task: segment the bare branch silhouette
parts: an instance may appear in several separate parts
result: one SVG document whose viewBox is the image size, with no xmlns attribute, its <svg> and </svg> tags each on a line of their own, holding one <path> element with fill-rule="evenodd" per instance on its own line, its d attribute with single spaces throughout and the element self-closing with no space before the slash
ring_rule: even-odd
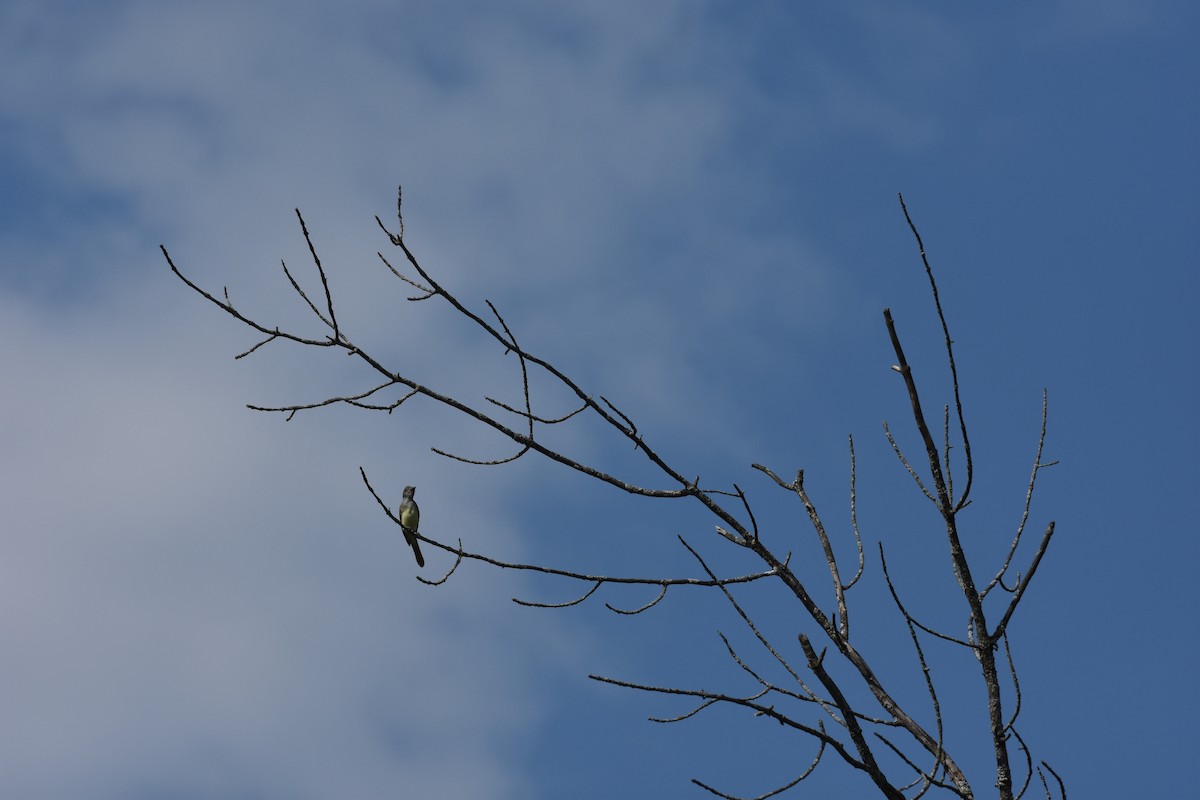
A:
<svg viewBox="0 0 1200 800">
<path fill-rule="evenodd" d="M 703 486 L 695 470 L 670 462 L 656 443 L 607 395 L 588 391 L 568 372 L 526 347 L 494 302 L 478 314 L 423 266 L 405 241 L 401 191 L 397 193 L 396 234 L 375 220 L 404 260 L 377 255 L 388 272 L 416 292 L 408 302 L 437 300 L 516 361 L 522 400 L 507 404 L 488 394 L 473 402 L 418 381 L 351 340 L 352 321 L 338 319 L 330 277 L 300 210 L 295 212 L 324 294 L 311 297 L 285 262 L 282 267 L 290 286 L 327 333 L 316 335 L 287 330 L 235 308 L 228 291 L 209 293 L 186 276 L 162 247 L 168 266 L 187 287 L 262 337 L 236 359 L 262 352 L 268 342 L 337 349 L 357 359 L 374 376 L 369 385 L 314 401 L 248 408 L 289 418 L 331 405 L 392 414 L 417 397 L 439 404 L 507 441 L 508 454 L 493 458 L 470 457 L 434 446 L 431 450 L 457 463 L 496 467 L 533 454 L 632 495 L 701 504 L 714 526 L 701 534 L 730 554 L 726 541 L 762 565 L 755 571 L 721 569 L 694 538 L 676 535 L 699 569 L 693 575 L 619 575 L 557 565 L 508 561 L 464 545 L 464 537 L 427 526 L 404 532 L 447 556 L 441 578 L 417 578 L 431 587 L 447 582 L 467 560 L 567 583 L 566 599 L 547 601 L 513 598 L 521 606 L 551 610 L 580 606 L 604 590 L 631 593 L 622 601 L 604 601 L 604 607 L 621 616 L 635 616 L 691 595 L 673 589 L 717 590 L 757 644 L 740 653 L 724 633 L 717 631 L 731 662 L 722 662 L 750 691 L 693 689 L 589 675 L 603 683 L 696 702 L 678 716 L 650 718 L 660 723 L 679 723 L 715 706 L 737 707 L 815 741 L 817 754 L 799 776 L 754 798 L 764 800 L 798 786 L 831 753 L 862 776 L 885 798 L 914 800 L 932 791 L 971 800 L 976 790 L 949 751 L 968 746 L 946 732 L 934 663 L 937 649 L 970 650 L 979 664 L 986 694 L 984 739 L 994 752 L 995 773 L 982 783 L 996 787 L 1000 800 L 1015 800 L 1010 749 L 1015 747 L 1027 765 L 1021 795 L 1036 772 L 1049 797 L 1052 777 L 1065 800 L 1064 782 L 1043 760 L 1038 766 L 1014 725 L 1021 708 L 1021 693 L 1008 630 L 1054 535 L 1053 520 L 1011 589 L 1005 580 L 1015 560 L 1030 550 L 1022 544 L 1038 473 L 1058 462 L 1042 460 L 1046 439 L 1046 401 L 1044 393 L 1041 432 L 1017 531 L 1001 564 L 986 566 L 971 558 L 961 534 L 959 514 L 969 507 L 975 472 L 954 345 L 926 248 L 902 196 L 899 203 L 926 273 L 943 339 L 953 401 L 942 405 L 941 446 L 930 431 L 918 386 L 890 308 L 882 312 L 914 426 L 925 449 L 925 462 L 908 460 L 885 421 L 884 434 L 901 464 L 942 520 L 950 567 L 967 610 L 967 639 L 918 621 L 913 604 L 904 602 L 879 541 L 879 571 L 908 634 L 929 702 L 918 698 L 919 711 L 909 710 L 887 686 L 901 679 L 892 652 L 872 652 L 856 620 L 873 609 L 851 606 L 850 590 L 868 573 L 857 507 L 860 501 L 854 439 L 850 437 L 849 530 L 826 524 L 804 482 L 804 468 L 789 482 L 761 463 L 749 465 L 798 498 L 805 514 L 798 515 L 820 547 L 828 577 L 807 584 L 780 545 L 787 527 L 758 513 L 741 485 Z M 654 469 L 654 483 L 628 477 L 618 469 L 602 468 L 543 438 L 547 426 L 579 424 L 583 419 L 599 423 L 602 435 L 631 449 Z M 782 615 L 791 627 L 783 637 L 756 619 L 740 596 L 751 583 L 783 588 Z M 534 374 L 564 391 L 568 408 L 539 409 L 531 389 Z M 391 523 L 402 529 L 398 515 L 359 467 L 364 486 Z M 844 580 L 838 554 L 852 537 L 857 558 L 850 581 Z M 1009 681 L 1001 682 L 995 654 L 1003 644 Z M 698 787 L 720 798 L 740 798 L 693 778 Z M 1000 607 L 984 602 L 997 585 L 1007 602 Z M 972 572 L 984 567 L 991 580 L 980 589 Z M 951 453 L 960 445 L 965 458 L 957 468 Z M 899 585 L 910 585 L 912 579 L 898 574 Z M 958 426 L 951 431 L 951 404 Z M 956 471 L 962 491 L 955 497 Z"/>
</svg>

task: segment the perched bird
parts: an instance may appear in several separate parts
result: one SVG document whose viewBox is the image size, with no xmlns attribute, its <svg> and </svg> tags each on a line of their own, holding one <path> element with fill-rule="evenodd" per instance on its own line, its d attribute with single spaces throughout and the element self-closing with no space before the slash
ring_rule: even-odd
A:
<svg viewBox="0 0 1200 800">
<path fill-rule="evenodd" d="M 403 499 L 399 507 L 399 518 L 406 541 L 412 547 L 418 566 L 423 567 L 425 562 L 420 549 L 419 541 L 413 534 L 418 530 L 419 522 L 419 509 L 413 498 L 415 491 L 415 486 L 406 486 L 403 491 Z"/>
</svg>

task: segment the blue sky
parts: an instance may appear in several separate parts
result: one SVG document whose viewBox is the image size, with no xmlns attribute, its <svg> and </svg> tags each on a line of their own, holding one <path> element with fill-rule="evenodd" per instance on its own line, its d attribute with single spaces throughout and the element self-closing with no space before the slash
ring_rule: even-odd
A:
<svg viewBox="0 0 1200 800">
<path fill-rule="evenodd" d="M 627 498 L 532 458 L 503 469 L 470 468 L 432 455 L 431 445 L 493 459 L 511 448 L 427 403 L 387 416 L 331 408 L 285 421 L 244 407 L 316 399 L 373 385 L 344 358 L 274 346 L 234 362 L 256 339 L 182 287 L 161 261 L 160 242 L 191 277 L 265 319 L 309 327 L 277 266 L 310 267 L 292 209 L 302 208 L 354 336 L 419 381 L 471 397 L 519 398 L 511 361 L 433 303 L 410 304 L 373 254 L 388 247 L 372 217 L 392 218 L 397 183 L 405 185 L 406 239 L 428 269 L 475 308 L 494 300 L 524 343 L 618 404 L 683 472 L 745 487 L 778 549 L 817 556 L 800 507 L 748 466 L 806 470 L 809 489 L 846 554 L 847 434 L 858 449 L 858 515 L 870 554 L 880 540 L 922 618 L 961 630 L 935 520 L 889 451 L 882 419 L 916 452 L 880 311 L 891 307 L 931 409 L 948 399 L 931 300 L 895 194 L 902 191 L 926 242 L 954 334 L 978 469 L 966 540 L 983 561 L 1003 551 L 1017 523 L 1035 447 L 1043 387 L 1050 395 L 1047 459 L 1030 527 L 1057 520 L 1058 535 L 1014 624 L 1026 740 L 1067 779 L 1072 797 L 1172 796 L 1197 746 L 1194 612 L 1198 202 L 1196 12 L 1187 2 L 1115 0 L 961 7 L 918 3 L 540 2 L 7 2 L 0 6 L 0 429 L 4 522 L 0 535 L 0 796 L 51 798 L 701 797 L 690 776 L 751 796 L 792 778 L 812 757 L 810 744 L 760 720 L 720 710 L 671 727 L 645 722 L 687 707 L 588 682 L 589 671 L 649 682 L 747 689 L 715 631 L 754 648 L 720 598 L 676 593 L 651 614 L 618 619 L 601 602 L 632 608 L 650 598 L 616 591 L 565 612 L 522 610 L 507 598 L 570 599 L 575 587 L 468 568 L 437 589 L 417 584 L 409 552 L 358 482 L 360 464 L 396 502 L 405 483 L 418 485 L 425 531 L 503 557 L 630 574 L 694 574 L 677 533 L 730 573 L 752 569 L 694 508 Z M 873 556 L 856 606 L 863 648 L 894 665 L 905 692 L 919 679 Z M 625 447 L 584 424 L 559 435 L 563 448 L 627 476 L 660 483 Z M 983 697 L 972 663 L 945 651 L 943 706 L 966 728 Z M 743 595 L 780 642 L 794 642 L 805 621 L 767 587 Z M 793 796 L 860 797 L 862 787 L 829 764 Z M 977 741 L 960 750 L 986 792 L 987 748 Z M 568 409 L 562 396 L 545 391 L 545 413 Z"/>
</svg>

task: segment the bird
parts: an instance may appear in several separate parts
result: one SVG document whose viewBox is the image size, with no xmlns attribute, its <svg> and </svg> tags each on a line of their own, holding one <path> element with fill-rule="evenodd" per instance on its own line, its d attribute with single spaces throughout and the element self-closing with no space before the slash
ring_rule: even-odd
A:
<svg viewBox="0 0 1200 800">
<path fill-rule="evenodd" d="M 399 518 L 406 541 L 413 549 L 416 561 L 419 567 L 423 567 L 425 563 L 420 548 L 418 539 L 413 535 L 418 530 L 419 522 L 419 509 L 413 498 L 415 491 L 415 486 L 406 486 L 403 491 L 403 499 L 399 507 Z"/>
</svg>

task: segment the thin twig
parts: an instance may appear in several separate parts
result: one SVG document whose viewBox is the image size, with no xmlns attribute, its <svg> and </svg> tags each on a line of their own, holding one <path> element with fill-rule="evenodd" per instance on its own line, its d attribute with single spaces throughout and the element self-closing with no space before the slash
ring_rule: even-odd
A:
<svg viewBox="0 0 1200 800">
<path fill-rule="evenodd" d="M 801 731 L 825 743 L 841 756 L 846 763 L 857 769 L 862 769 L 862 763 L 852 755 L 840 741 L 826 733 L 822 728 L 815 728 L 797 721 L 778 711 L 774 707 L 763 705 L 750 698 L 746 698 L 702 690 L 698 690 L 642 684 L 589 673 L 589 679 L 621 687 L 660 694 L 692 697 L 713 703 L 722 702 L 745 707 L 755 711 L 756 715 L 770 718 L 785 726 Z M 759 692 L 753 697 L 761 697 L 764 692 Z"/>
<path fill-rule="evenodd" d="M 631 610 L 625 610 L 617 608 L 608 602 L 604 605 L 610 610 L 618 614 L 625 615 L 634 615 L 639 614 L 653 607 L 663 600 L 667 593 L 668 585 L 662 585 L 658 594 L 655 598 L 642 606 Z"/>
<path fill-rule="evenodd" d="M 315 315 L 328 327 L 333 328 L 333 324 L 326 318 L 309 298 L 289 270 L 285 261 L 281 260 L 281 265 L 284 273 L 294 290 L 304 301 Z"/>
<path fill-rule="evenodd" d="M 318 271 L 324 291 L 329 318 L 328 323 L 333 332 L 333 340 L 341 340 L 339 328 L 333 305 L 328 279 L 299 208 L 295 212 L 300 223 L 303 235 Z"/>
<path fill-rule="evenodd" d="M 1059 790 L 1061 799 L 1066 800 L 1067 794 L 1066 796 L 1065 785 L 1060 775 L 1044 760 L 1040 762 L 1041 767 L 1047 770 L 1056 780 Z"/>
<path fill-rule="evenodd" d="M 858 567 L 854 577 L 843 588 L 847 591 L 854 586 L 864 573 L 865 563 L 864 550 L 858 524 L 856 509 L 856 460 L 854 447 L 853 436 L 849 435 L 850 470 L 850 508 L 851 526 L 855 539 L 858 556 Z"/>
<path fill-rule="evenodd" d="M 818 751 L 812 762 L 798 777 L 783 785 L 753 798 L 744 798 L 722 792 L 694 778 L 691 780 L 694 784 L 725 800 L 767 800 L 792 788 L 811 775 L 819 764 L 825 749 L 825 741 L 821 740 L 819 744 Z"/>
<path fill-rule="evenodd" d="M 888 423 L 885 421 L 883 424 L 885 435 L 898 459 L 926 497 L 936 505 L 938 500 L 925 486 L 920 476 L 911 465 L 895 440 L 890 430 Z"/>
<path fill-rule="evenodd" d="M 1040 471 L 1059 462 L 1055 461 L 1043 464 L 1041 460 L 1047 431 L 1047 418 L 1048 404 L 1047 391 L 1043 390 L 1042 404 L 1041 425 L 1033 466 L 1031 472 L 1026 494 L 1021 518 L 1015 535 L 1003 563 L 993 578 L 981 593 L 981 598 L 986 596 L 996 585 L 1000 584 L 1011 563 L 1019 545 L 1028 520 L 1037 477 Z"/>
<path fill-rule="evenodd" d="M 885 582 L 897 607 L 901 612 L 906 621 L 928 634 L 951 643 L 973 650 L 978 645 L 941 632 L 923 624 L 910 614 L 905 608 L 891 579 L 882 542 L 878 543 L 883 574 L 885 578 Z"/>
<path fill-rule="evenodd" d="M 904 202 L 903 195 L 899 194 L 899 200 L 906 220 L 916 240 L 921 258 L 928 278 L 938 317 L 942 327 L 949 366 L 951 373 L 956 410 L 959 421 L 966 463 L 966 485 L 956 507 L 961 510 L 966 505 L 973 481 L 973 463 L 970 443 L 960 393 L 956 363 L 953 352 L 953 342 L 950 334 L 932 270 L 926 255 L 924 244 Z"/>
<path fill-rule="evenodd" d="M 1020 789 L 1015 792 L 1015 800 L 1021 800 L 1030 785 L 1033 775 L 1032 756 L 1023 738 L 1015 728 L 1010 728 L 1010 732 L 1017 742 L 1019 749 L 1024 757 L 1026 768 L 1026 772 L 1024 780 Z"/>
</svg>

